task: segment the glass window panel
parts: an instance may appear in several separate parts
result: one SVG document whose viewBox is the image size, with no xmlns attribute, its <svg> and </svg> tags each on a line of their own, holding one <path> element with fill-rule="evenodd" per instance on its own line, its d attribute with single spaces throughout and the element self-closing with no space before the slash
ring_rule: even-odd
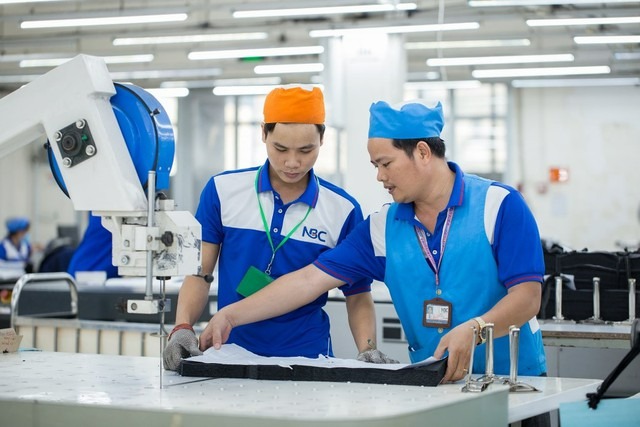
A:
<svg viewBox="0 0 640 427">
<path fill-rule="evenodd" d="M 459 119 L 455 123 L 455 158 L 450 158 L 460 164 L 463 169 L 470 173 L 485 174 L 503 174 L 506 164 L 506 127 L 504 119 L 493 119 L 489 118 L 479 119 Z"/>
<path fill-rule="evenodd" d="M 238 124 L 238 128 L 237 132 L 238 138 L 237 148 L 238 146 L 237 164 L 234 168 L 245 168 L 259 165 L 265 162 L 266 156 L 266 151 L 261 139 L 260 130 L 259 126 L 248 124 Z"/>
<path fill-rule="evenodd" d="M 492 113 L 492 90 L 491 85 L 481 85 L 480 87 L 454 91 L 453 100 L 455 107 L 457 116 L 471 116 L 475 117 L 482 116 L 490 116 Z"/>
<path fill-rule="evenodd" d="M 336 138 L 336 133 L 335 128 L 327 127 L 324 136 L 323 144 L 320 149 L 320 153 L 316 162 L 314 168 L 318 174 L 327 179 L 331 175 L 335 174 L 338 169 L 338 144 Z"/>
</svg>

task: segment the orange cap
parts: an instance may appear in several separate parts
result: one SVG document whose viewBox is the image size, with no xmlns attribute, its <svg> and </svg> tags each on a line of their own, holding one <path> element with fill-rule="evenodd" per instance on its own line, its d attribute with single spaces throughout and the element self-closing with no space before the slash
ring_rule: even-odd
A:
<svg viewBox="0 0 640 427">
<path fill-rule="evenodd" d="M 325 120 L 325 114 L 324 101 L 322 91 L 317 87 L 313 87 L 311 91 L 299 86 L 292 87 L 284 87 L 273 89 L 267 96 L 264 105 L 264 123 L 296 123 L 323 124 Z"/>
</svg>

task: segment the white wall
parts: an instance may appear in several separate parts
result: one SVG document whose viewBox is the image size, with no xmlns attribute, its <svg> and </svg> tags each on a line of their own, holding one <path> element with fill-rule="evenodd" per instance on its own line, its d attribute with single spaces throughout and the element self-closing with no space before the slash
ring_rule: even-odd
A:
<svg viewBox="0 0 640 427">
<path fill-rule="evenodd" d="M 513 112 L 515 133 L 512 138 L 516 145 L 514 165 L 519 172 L 508 175 L 521 177 L 522 190 L 537 219 L 543 238 L 550 238 L 574 249 L 605 250 L 619 250 L 618 242 L 637 245 L 640 240 L 640 87 L 599 87 L 586 88 L 521 89 L 515 93 L 516 108 Z M 569 170 L 569 180 L 564 183 L 549 183 L 549 167 L 563 167 Z"/>
</svg>

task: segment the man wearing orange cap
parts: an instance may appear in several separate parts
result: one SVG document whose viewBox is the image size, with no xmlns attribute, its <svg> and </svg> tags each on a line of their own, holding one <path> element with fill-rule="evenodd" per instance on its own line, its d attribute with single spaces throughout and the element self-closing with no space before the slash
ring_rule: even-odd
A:
<svg viewBox="0 0 640 427">
<path fill-rule="evenodd" d="M 273 89 L 265 99 L 262 138 L 267 150 L 267 161 L 260 167 L 224 172 L 211 178 L 203 190 L 196 216 L 202 226 L 202 276 L 186 277 L 179 294 L 176 322 L 164 353 L 165 369 L 177 370 L 181 358 L 201 353 L 192 326 L 198 319 L 208 300 L 209 284 L 204 277 L 211 274 L 218 262 L 218 305 L 219 309 L 248 297 L 278 277 L 307 265 L 323 252 L 336 246 L 363 218 L 359 204 L 342 189 L 316 176 L 313 169 L 323 141 L 325 113 L 323 95 L 320 89 L 296 86 Z M 228 341 L 263 356 L 302 356 L 315 358 L 321 355 L 332 355 L 329 320 L 322 308 L 327 300 L 327 292 L 309 303 L 287 314 L 235 329 Z M 383 363 L 391 360 L 371 346 L 375 341 L 375 316 L 368 278 L 340 288 L 345 296 L 351 330 L 361 358 Z"/>
</svg>

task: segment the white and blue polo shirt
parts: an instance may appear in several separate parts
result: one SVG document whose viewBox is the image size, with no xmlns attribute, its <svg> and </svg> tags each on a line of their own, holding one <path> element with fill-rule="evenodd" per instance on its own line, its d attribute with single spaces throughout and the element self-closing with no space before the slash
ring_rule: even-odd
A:
<svg viewBox="0 0 640 427">
<path fill-rule="evenodd" d="M 0 242 L 0 268 L 22 270 L 25 268 L 30 258 L 31 252 L 31 247 L 29 243 L 24 240 L 20 242 L 19 247 L 14 246 L 11 240 L 7 237 Z"/>
<path fill-rule="evenodd" d="M 218 266 L 218 306 L 221 308 L 244 298 L 235 290 L 250 266 L 265 271 L 273 253 L 263 225 L 255 187 L 255 182 L 259 167 L 245 169 L 224 172 L 211 178 L 202 192 L 196 216 L 202 227 L 202 241 L 221 245 Z M 336 246 L 364 219 L 358 202 L 342 189 L 316 176 L 312 169 L 307 189 L 297 200 L 285 205 L 269 180 L 269 164 L 268 159 L 258 177 L 257 188 L 263 210 L 275 248 L 305 216 L 310 207 L 312 208 L 304 221 L 276 253 L 271 270 L 271 277 L 276 278 L 306 266 L 312 262 L 322 253 Z M 234 328 L 227 342 L 237 344 L 257 354 L 268 356 L 302 356 L 316 358 L 319 354 L 332 355 L 328 316 L 322 309 L 328 299 L 326 293 L 313 302 L 294 311 L 275 318 Z M 370 291 L 370 279 L 363 278 L 341 288 L 346 296 Z"/>
<path fill-rule="evenodd" d="M 371 215 L 336 249 L 322 254 L 314 264 L 332 276 L 349 283 L 369 277 L 385 282 L 389 289 L 395 306 L 408 339 L 412 361 L 418 361 L 432 355 L 440 338 L 450 329 L 427 328 L 422 326 L 422 303 L 435 297 L 435 276 L 430 263 L 426 262 L 413 226 L 421 227 L 426 233 L 429 247 L 437 265 L 440 258 L 440 244 L 448 208 L 453 208 L 454 213 L 450 232 L 441 266 L 441 297 L 453 304 L 453 316 L 451 328 L 487 311 L 507 293 L 507 289 L 523 282 L 543 280 L 544 264 L 539 233 L 534 218 L 520 194 L 511 187 L 470 175 L 465 176 L 457 165 L 450 161 L 449 166 L 456 174 L 453 190 L 447 207 L 439 214 L 434 232 L 430 232 L 416 219 L 412 203 L 386 205 L 378 212 Z M 520 374 L 539 375 L 546 371 L 546 367 L 540 331 L 535 318 L 523 326 L 521 333 L 521 346 L 528 351 L 520 353 L 522 362 L 519 366 Z M 495 373 L 508 374 L 508 350 L 503 352 L 503 337 L 496 340 Z M 474 369 L 483 372 L 484 345 L 475 356 Z"/>
</svg>

